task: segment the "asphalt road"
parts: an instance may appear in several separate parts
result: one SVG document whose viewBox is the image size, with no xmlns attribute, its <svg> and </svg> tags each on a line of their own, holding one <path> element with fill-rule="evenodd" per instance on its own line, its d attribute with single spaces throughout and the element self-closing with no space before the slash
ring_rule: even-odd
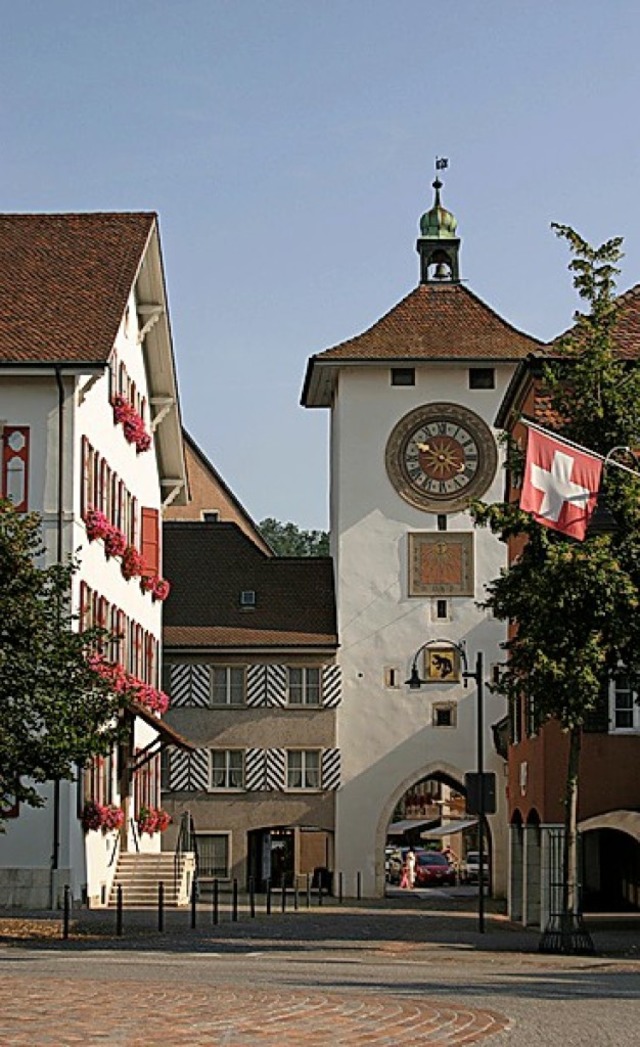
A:
<svg viewBox="0 0 640 1047">
<path fill-rule="evenodd" d="M 606 1047 L 636 1047 L 640 1042 L 640 942 L 635 930 L 593 933 L 603 952 L 595 957 L 548 956 L 536 952 L 537 936 L 514 927 L 499 916 L 489 915 L 486 935 L 479 935 L 473 912 L 426 909 L 419 901 L 348 905 L 259 917 L 211 926 L 206 909 L 198 914 L 198 930 L 187 932 L 184 914 L 173 915 L 163 936 L 131 918 L 122 940 L 104 936 L 98 923 L 67 943 L 4 939 L 0 947 L 0 1045 L 109 1044 L 130 1047 L 219 1044 L 226 1047 L 260 1044 L 304 1045 L 489 1044 L 493 1047 Z"/>
</svg>

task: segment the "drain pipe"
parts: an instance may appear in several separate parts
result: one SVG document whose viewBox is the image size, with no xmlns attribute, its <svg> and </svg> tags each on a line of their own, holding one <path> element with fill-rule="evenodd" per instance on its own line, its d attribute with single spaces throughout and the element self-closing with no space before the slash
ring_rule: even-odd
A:
<svg viewBox="0 0 640 1047">
<path fill-rule="evenodd" d="M 64 407 L 64 389 L 60 367 L 56 366 L 55 371 L 56 382 L 58 391 L 58 441 L 57 514 L 57 526 L 56 555 L 58 563 L 62 563 L 63 553 L 63 510 L 64 476 L 63 470 L 64 456 L 64 431 L 63 427 Z M 53 911 L 56 907 L 56 873 L 59 867 L 60 837 L 60 779 L 54 779 L 53 808 L 53 831 L 50 882 L 50 907 Z"/>
</svg>

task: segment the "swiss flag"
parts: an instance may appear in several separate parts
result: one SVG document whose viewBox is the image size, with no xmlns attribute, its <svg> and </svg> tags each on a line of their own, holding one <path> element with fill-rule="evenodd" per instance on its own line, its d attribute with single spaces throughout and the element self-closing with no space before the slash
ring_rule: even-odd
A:
<svg viewBox="0 0 640 1047">
<path fill-rule="evenodd" d="M 603 465 L 603 459 L 556 436 L 534 427 L 529 427 L 528 436 L 525 469 L 519 508 L 531 513 L 538 522 L 562 532 L 579 540 L 584 540 L 589 522 L 596 505 Z"/>
</svg>

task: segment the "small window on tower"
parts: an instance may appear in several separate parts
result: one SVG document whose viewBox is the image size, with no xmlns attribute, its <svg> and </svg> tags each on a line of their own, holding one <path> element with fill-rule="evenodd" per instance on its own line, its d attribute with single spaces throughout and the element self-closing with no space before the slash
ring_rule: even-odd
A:
<svg viewBox="0 0 640 1047">
<path fill-rule="evenodd" d="M 391 368 L 391 382 L 392 386 L 415 386 L 415 368 Z"/>
<path fill-rule="evenodd" d="M 240 592 L 240 604 L 242 608 L 254 608 L 256 605 L 256 592 L 252 590 L 246 590 Z"/>
<path fill-rule="evenodd" d="M 455 706 L 450 704 L 439 704 L 433 706 L 432 714 L 433 716 L 432 722 L 434 727 L 452 727 L 456 726 L 456 713 Z"/>
<path fill-rule="evenodd" d="M 469 368 L 469 389 L 495 389 L 495 372 L 494 368 L 486 367 Z"/>
<path fill-rule="evenodd" d="M 219 522 L 220 516 L 218 510 L 201 510 L 201 517 L 204 523 L 205 522 L 215 523 Z"/>
<path fill-rule="evenodd" d="M 437 514 L 437 527 L 438 531 L 447 531 L 447 514 Z"/>
<path fill-rule="evenodd" d="M 443 599 L 438 599 L 436 602 L 436 618 L 441 619 L 446 619 L 448 616 L 448 609 L 447 600 Z"/>
</svg>

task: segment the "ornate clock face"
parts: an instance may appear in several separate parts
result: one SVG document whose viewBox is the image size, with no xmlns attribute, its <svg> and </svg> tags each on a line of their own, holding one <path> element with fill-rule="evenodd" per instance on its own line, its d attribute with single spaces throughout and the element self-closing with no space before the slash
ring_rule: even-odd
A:
<svg viewBox="0 0 640 1047">
<path fill-rule="evenodd" d="M 433 403 L 415 409 L 398 422 L 391 434 L 386 448 L 386 467 L 390 480 L 402 498 L 418 508 L 433 512 L 453 512 L 464 508 L 470 500 L 483 494 L 493 480 L 497 465 L 496 444 L 490 429 L 482 419 L 466 408 L 451 403 Z"/>
</svg>

